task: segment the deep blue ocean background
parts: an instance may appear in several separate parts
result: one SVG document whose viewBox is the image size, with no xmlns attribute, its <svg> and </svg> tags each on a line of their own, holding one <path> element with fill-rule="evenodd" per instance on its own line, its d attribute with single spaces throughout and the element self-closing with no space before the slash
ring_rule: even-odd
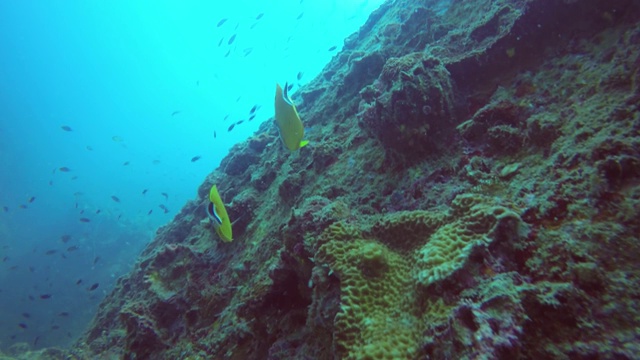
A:
<svg viewBox="0 0 640 360">
<path fill-rule="evenodd" d="M 261 123 L 272 118 L 275 83 L 294 83 L 293 91 L 316 76 L 343 45 L 343 40 L 365 22 L 370 12 L 379 6 L 382 0 L 317 0 L 225 2 L 203 1 L 0 1 L 0 170 L 0 349 L 24 341 L 34 348 L 70 345 L 86 327 L 98 305 L 119 277 L 130 270 L 142 248 L 152 239 L 157 228 L 170 221 L 186 201 L 196 197 L 196 189 L 234 145 L 252 135 Z M 257 105 L 256 117 L 248 122 L 251 108 Z M 228 131 L 229 126 L 241 120 L 245 121 Z"/>
</svg>

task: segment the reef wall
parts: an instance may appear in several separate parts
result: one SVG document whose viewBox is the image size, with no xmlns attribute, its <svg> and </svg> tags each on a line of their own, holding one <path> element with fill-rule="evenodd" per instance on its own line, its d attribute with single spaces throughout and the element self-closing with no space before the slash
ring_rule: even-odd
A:
<svg viewBox="0 0 640 360">
<path fill-rule="evenodd" d="M 132 271 L 103 302 L 92 325 L 70 353 L 79 358 L 174 359 L 568 359 L 585 358 L 632 359 L 640 354 L 639 266 L 640 250 L 640 163 L 639 130 L 640 8 L 634 0 L 595 1 L 488 0 L 454 1 L 446 9 L 434 1 L 400 0 L 387 2 L 352 36 L 319 76 L 295 95 L 310 145 L 292 154 L 281 145 L 275 127 L 267 122 L 253 138 L 234 147 L 175 219 L 159 231 Z M 221 243 L 206 218 L 207 193 L 212 184 L 217 184 L 234 224 L 234 242 Z"/>
</svg>

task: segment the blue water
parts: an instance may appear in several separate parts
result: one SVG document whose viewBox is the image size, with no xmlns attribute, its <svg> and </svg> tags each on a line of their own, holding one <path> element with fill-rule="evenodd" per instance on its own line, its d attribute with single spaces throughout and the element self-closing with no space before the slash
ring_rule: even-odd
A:
<svg viewBox="0 0 640 360">
<path fill-rule="evenodd" d="M 0 350 L 23 341 L 32 347 L 67 346 L 86 328 L 98 305 L 122 274 L 127 273 L 158 227 L 170 221 L 186 201 L 195 197 L 197 187 L 236 143 L 252 135 L 259 125 L 272 117 L 275 83 L 294 82 L 293 91 L 315 77 L 342 46 L 344 38 L 357 30 L 382 0 L 233 1 L 229 2 L 206 1 L 51 1 L 0 1 L 0 175 Z M 256 118 L 247 122 L 252 106 L 257 105 Z M 230 124 L 246 120 L 229 131 Z"/>
</svg>

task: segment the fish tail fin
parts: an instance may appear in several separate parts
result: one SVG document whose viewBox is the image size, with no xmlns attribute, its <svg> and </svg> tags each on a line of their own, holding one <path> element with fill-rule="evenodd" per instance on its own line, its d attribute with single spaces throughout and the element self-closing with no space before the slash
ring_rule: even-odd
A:
<svg viewBox="0 0 640 360">
<path fill-rule="evenodd" d="M 310 142 L 307 140 L 302 140 L 300 143 L 299 147 L 301 148 L 307 145 Z"/>
</svg>

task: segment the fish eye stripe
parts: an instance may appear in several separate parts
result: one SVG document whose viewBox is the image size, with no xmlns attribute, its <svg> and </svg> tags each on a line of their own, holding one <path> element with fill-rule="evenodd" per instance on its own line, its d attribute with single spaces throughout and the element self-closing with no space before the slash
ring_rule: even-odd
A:
<svg viewBox="0 0 640 360">
<path fill-rule="evenodd" d="M 215 206 L 211 206 L 213 207 L 213 213 L 215 217 L 216 222 L 221 225 L 222 224 L 222 220 L 220 216 L 218 214 L 216 210 Z"/>
<path fill-rule="evenodd" d="M 216 222 L 218 226 L 222 224 L 222 221 L 220 217 L 216 212 L 214 204 L 210 202 L 207 208 L 207 212 L 210 218 Z"/>
</svg>

